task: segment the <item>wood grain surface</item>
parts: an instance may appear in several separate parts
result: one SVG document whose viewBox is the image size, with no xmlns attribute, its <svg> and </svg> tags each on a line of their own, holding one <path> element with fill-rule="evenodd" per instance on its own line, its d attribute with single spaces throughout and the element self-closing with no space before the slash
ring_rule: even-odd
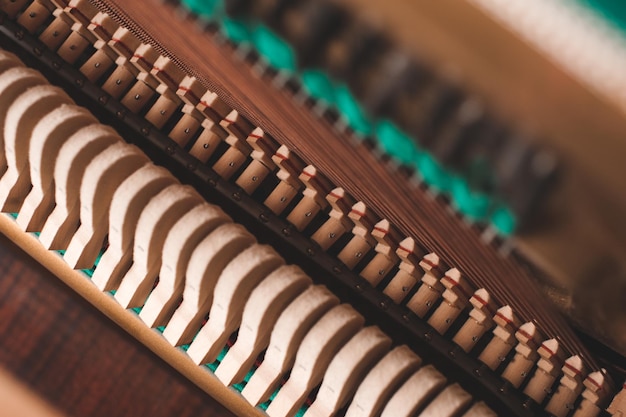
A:
<svg viewBox="0 0 626 417">
<path fill-rule="evenodd" d="M 0 365 L 61 411 L 72 416 L 205 416 L 228 417 L 232 414 L 117 326 L 39 265 L 4 237 L 0 235 Z"/>
</svg>

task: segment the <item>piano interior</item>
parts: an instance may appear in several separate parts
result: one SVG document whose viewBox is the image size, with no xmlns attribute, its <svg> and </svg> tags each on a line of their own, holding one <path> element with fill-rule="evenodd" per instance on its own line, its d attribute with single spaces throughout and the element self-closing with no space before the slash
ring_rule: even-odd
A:
<svg viewBox="0 0 626 417">
<path fill-rule="evenodd" d="M 624 299 L 626 292 L 626 196 L 621 181 L 626 144 L 626 8 L 614 0 L 504 2 L 499 0 L 374 0 L 0 0 L 0 231 L 77 292 L 188 379 L 240 416 L 577 416 L 626 415 L 626 341 Z"/>
</svg>

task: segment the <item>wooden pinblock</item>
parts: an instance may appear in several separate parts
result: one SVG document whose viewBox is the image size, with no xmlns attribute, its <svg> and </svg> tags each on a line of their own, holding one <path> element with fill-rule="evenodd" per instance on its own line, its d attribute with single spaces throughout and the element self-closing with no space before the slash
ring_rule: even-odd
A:
<svg viewBox="0 0 626 417">
<path fill-rule="evenodd" d="M 145 116 L 145 119 L 159 129 L 163 128 L 165 125 L 175 113 L 182 103 L 179 97 L 169 91 L 165 91 L 160 95 L 156 101 L 148 111 Z"/>
<path fill-rule="evenodd" d="M 286 306 L 311 285 L 312 281 L 297 265 L 287 265 L 278 268 L 259 284 L 252 292 L 244 308 L 241 324 L 235 344 L 229 350 L 214 374 L 227 386 L 242 380 L 260 353 L 269 343 L 271 332 L 278 318 Z"/>
<path fill-rule="evenodd" d="M 11 2 L 9 1 L 0 3 L 0 10 L 7 14 L 9 18 L 14 19 L 19 13 L 28 3 L 31 0 L 18 0 Z"/>
<path fill-rule="evenodd" d="M 329 310 L 311 329 L 304 338 L 297 352 L 295 362 L 289 378 L 286 383 L 282 386 L 266 411 L 270 417 L 285 417 L 294 415 L 300 407 L 311 390 L 320 383 L 333 357 L 348 340 L 363 326 L 364 318 L 350 306 L 346 304 L 342 304 Z"/>
<path fill-rule="evenodd" d="M 151 199 L 167 187 L 173 185 L 176 181 L 170 172 L 163 168 L 150 164 L 146 164 L 132 174 L 121 183 L 113 195 L 111 205 L 114 209 L 109 211 L 109 225 L 108 238 L 109 246 L 103 254 L 92 277 L 92 281 L 102 292 L 117 289 L 121 279 L 130 267 L 133 257 L 133 246 L 137 223 L 143 210 Z"/>
<path fill-rule="evenodd" d="M 205 203 L 193 208 L 179 218 L 169 231 L 163 245 L 163 252 L 158 283 L 149 296 L 139 315 L 142 320 L 150 327 L 156 327 L 166 324 L 180 300 L 182 295 L 185 281 L 185 275 L 192 252 L 197 246 L 200 241 L 220 225 L 233 221 L 221 209 L 216 206 Z"/>
<path fill-rule="evenodd" d="M 356 334 L 339 350 L 330 363 L 324 375 L 323 380 L 315 400 L 305 413 L 303 417 L 332 417 L 344 406 L 355 392 L 359 384 L 372 367 L 389 351 L 391 344 L 391 339 L 382 332 L 378 327 L 370 326 L 361 330 Z"/>
<path fill-rule="evenodd" d="M 25 198 L 18 214 L 17 222 L 24 231 L 41 231 L 44 223 L 54 207 L 55 202 L 54 191 L 54 172 L 59 152 L 63 144 L 75 133 L 87 126 L 98 123 L 97 119 L 83 107 L 64 104 L 46 115 L 41 120 L 34 128 L 28 147 L 28 164 L 30 175 L 31 190 Z"/>
<path fill-rule="evenodd" d="M 329 219 L 317 230 L 312 234 L 311 239 L 318 243 L 323 250 L 327 250 L 343 235 L 355 225 L 347 215 L 349 213 L 354 202 L 350 195 L 346 193 L 343 188 L 335 188 L 328 193 L 325 198 L 330 205 L 331 209 L 329 213 Z"/>
<path fill-rule="evenodd" d="M 98 40 L 94 45 L 96 50 L 84 63 L 79 70 L 90 82 L 96 83 L 115 63 L 116 57 L 113 51 L 108 48 L 103 40 Z"/>
<path fill-rule="evenodd" d="M 295 360 L 296 353 L 303 339 L 310 329 L 326 311 L 338 304 L 338 299 L 328 290 L 322 286 L 311 286 L 287 306 L 278 319 L 271 333 L 270 342 L 265 354 L 264 360 L 254 373 L 241 393 L 251 405 L 255 406 L 267 400 L 274 391 L 280 379 L 292 366 Z"/>
<path fill-rule="evenodd" d="M 408 308 L 412 311 L 419 317 L 424 317 L 441 297 L 441 295 L 445 288 L 440 281 L 444 274 L 445 267 L 437 254 L 433 253 L 425 254 L 419 264 L 424 273 L 421 279 L 422 284 L 417 291 L 406 304 Z"/>
<path fill-rule="evenodd" d="M 468 305 L 473 290 L 468 282 L 458 269 L 452 268 L 446 272 L 444 276 L 440 281 L 442 285 L 446 288 L 442 295 L 443 299 L 442 302 L 434 312 L 432 316 L 428 319 L 428 323 L 439 333 L 443 335 L 458 317 L 463 309 Z"/>
<path fill-rule="evenodd" d="M 130 175 L 148 162 L 147 156 L 138 148 L 119 141 L 95 157 L 87 167 L 80 189 L 80 226 L 72 238 L 64 255 L 64 259 L 73 269 L 83 269 L 92 268 L 96 259 L 102 248 L 108 229 L 108 224 L 110 205 L 113 196 L 118 186 Z"/>
<path fill-rule="evenodd" d="M 382 412 L 381 417 L 410 417 L 415 415 L 427 405 L 444 387 L 447 381 L 445 377 L 431 365 L 427 365 L 416 372 L 396 391 L 387 404 Z"/>
<path fill-rule="evenodd" d="M 347 417 L 371 417 L 379 415 L 385 405 L 396 391 L 421 365 L 421 358 L 414 353 L 411 349 L 404 345 L 395 348 L 385 355 L 367 374 L 359 386 L 351 402 L 345 415 Z"/>
<path fill-rule="evenodd" d="M 487 290 L 482 288 L 474 293 L 470 299 L 470 303 L 473 307 L 469 314 L 469 318 L 454 336 L 452 340 L 466 352 L 470 352 L 483 335 L 493 326 L 492 318 L 495 313 L 495 303 Z"/>
<path fill-rule="evenodd" d="M 239 254 L 224 268 L 215 286 L 213 301 L 207 322 L 200 330 L 187 352 L 193 361 L 198 364 L 212 363 L 223 348 L 231 334 L 235 331 L 241 322 L 244 306 L 254 288 L 273 271 L 284 264 L 284 260 L 270 247 L 266 245 L 254 244 Z"/>
<path fill-rule="evenodd" d="M 419 266 L 420 258 L 426 255 L 425 250 L 418 245 L 413 238 L 408 237 L 402 240 L 398 245 L 396 249 L 396 254 L 400 261 L 399 270 L 382 292 L 390 297 L 397 304 L 401 303 L 418 282 L 418 276 L 424 274 L 423 270 Z"/>
<path fill-rule="evenodd" d="M 143 208 L 136 225 L 133 247 L 133 264 L 122 279 L 115 296 L 116 300 L 125 308 L 138 307 L 143 305 L 154 284 L 161 266 L 163 247 L 167 234 L 177 220 L 194 207 L 200 204 L 204 201 L 193 188 L 177 184 L 173 184 L 160 191 L 157 195 L 150 199 L 147 205 Z"/>
<path fill-rule="evenodd" d="M 516 341 L 515 334 L 520 324 L 518 319 L 510 306 L 506 305 L 498 309 L 493 319 L 496 325 L 493 331 L 493 336 L 491 340 L 479 356 L 479 360 L 493 370 L 497 368 L 505 361 L 507 356 L 514 346 Z"/>
<path fill-rule="evenodd" d="M 4 80 L 13 80 L 13 84 L 0 94 L 3 103 L 13 97 L 13 101 L 5 113 L 0 108 L 0 118 L 4 115 L 4 120 L 0 120 L 4 126 L 4 156 L 3 160 L 6 164 L 6 171 L 0 180 L 0 211 L 17 213 L 30 187 L 30 172 L 28 163 L 30 143 L 35 128 L 45 116 L 60 106 L 71 103 L 71 99 L 60 89 L 43 83 L 40 76 L 32 77 L 26 73 L 21 74 L 27 78 L 22 78 L 19 74 L 20 67 L 5 71 L 0 78 L 0 92 Z M 12 90 L 20 85 L 28 89 L 19 92 Z"/>
<path fill-rule="evenodd" d="M 520 326 L 515 333 L 518 343 L 515 348 L 515 355 L 502 374 L 503 378 L 510 382 L 514 387 L 519 388 L 529 374 L 532 368 L 538 360 L 538 355 L 536 351 L 544 339 L 544 337 L 533 322 L 528 322 Z"/>
</svg>

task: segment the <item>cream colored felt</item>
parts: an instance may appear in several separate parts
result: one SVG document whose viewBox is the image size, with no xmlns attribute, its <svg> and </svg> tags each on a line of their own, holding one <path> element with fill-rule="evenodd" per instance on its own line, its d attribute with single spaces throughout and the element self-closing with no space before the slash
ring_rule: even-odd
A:
<svg viewBox="0 0 626 417">
<path fill-rule="evenodd" d="M 472 401 L 472 397 L 456 383 L 445 388 L 423 411 L 420 415 L 420 417 L 452 417 L 457 416 L 467 409 Z"/>
<path fill-rule="evenodd" d="M 338 303 L 338 299 L 327 289 L 322 286 L 312 286 L 299 296 L 283 311 L 275 325 L 270 338 L 270 342 L 263 361 L 249 380 L 242 392 L 243 396 L 254 406 L 267 400 L 275 389 L 280 379 L 294 363 L 296 352 L 303 338 L 316 321 L 327 311 Z"/>
<path fill-rule="evenodd" d="M 113 196 L 111 204 L 112 209 L 109 213 L 109 227 L 108 236 L 109 246 L 103 254 L 93 275 L 92 282 L 103 291 L 117 289 L 121 279 L 128 270 L 132 261 L 134 237 L 138 220 L 144 208 L 152 198 L 166 187 L 176 183 L 175 179 L 171 173 L 165 169 L 148 163 L 132 174 L 120 184 Z"/>
<path fill-rule="evenodd" d="M 84 269 L 92 267 L 102 247 L 104 239 L 108 231 L 108 222 L 110 206 L 113 195 L 120 184 L 131 174 L 147 163 L 148 159 L 142 151 L 136 147 L 123 142 L 119 142 L 109 147 L 95 157 L 87 167 L 80 189 L 80 226 L 72 238 L 64 255 L 65 260 L 73 269 Z"/>
<path fill-rule="evenodd" d="M 59 151 L 54 170 L 54 197 L 56 205 L 46 220 L 39 237 L 40 242 L 48 249 L 66 249 L 71 237 L 75 232 L 78 226 L 80 206 L 79 201 L 80 185 L 88 164 L 100 153 L 108 147 L 122 140 L 112 128 L 97 123 L 82 128 L 74 134 L 64 143 Z"/>
<path fill-rule="evenodd" d="M 201 329 L 187 351 L 196 364 L 210 363 L 214 361 L 232 333 L 240 324 L 244 306 L 254 288 L 273 271 L 285 262 L 270 246 L 254 244 L 239 254 L 225 267 L 217 281 L 208 321 Z"/>
<path fill-rule="evenodd" d="M 0 74 L 11 68 L 16 67 L 22 67 L 23 64 L 19 58 L 13 54 L 7 51 L 0 49 Z"/>
<path fill-rule="evenodd" d="M 298 350 L 295 362 L 289 378 L 286 383 L 282 386 L 266 411 L 272 417 L 284 417 L 293 416 L 301 406 L 309 393 L 321 380 L 333 357 L 350 338 L 362 328 L 365 319 L 349 305 L 341 304 L 328 311 L 311 329 L 304 338 Z"/>
<path fill-rule="evenodd" d="M 30 187 L 30 173 L 27 166 L 28 160 L 28 149 L 33 130 L 42 117 L 62 104 L 73 102 L 61 89 L 51 86 L 37 74 L 18 67 L 7 71 L 0 76 L 0 127 L 3 133 L 3 146 L 2 169 L 3 175 L 0 181 L 0 209 L 5 212 L 17 212 L 25 195 Z"/>
<path fill-rule="evenodd" d="M 388 352 L 391 345 L 391 339 L 387 336 L 376 326 L 370 326 L 361 330 L 349 340 L 333 358 L 325 373 L 322 383 L 315 400 L 305 413 L 303 417 L 332 417 L 344 406 L 355 392 L 358 385 L 374 364 L 378 361 Z"/>
<path fill-rule="evenodd" d="M 279 316 L 288 304 L 311 284 L 311 279 L 296 265 L 286 265 L 279 268 L 273 272 L 254 289 L 244 308 L 241 324 L 236 341 L 222 360 L 215 373 L 218 378 L 227 386 L 241 381 L 244 377 L 261 351 L 268 346 L 271 332 Z"/>
<path fill-rule="evenodd" d="M 28 150 L 28 163 L 30 171 L 30 180 L 32 187 L 25 199 L 20 209 L 17 222 L 25 231 L 41 231 L 44 222 L 54 207 L 54 171 L 60 149 L 64 143 L 76 132 L 84 127 L 97 123 L 97 119 L 84 108 L 73 105 L 62 105 L 41 119 L 34 129 Z"/>
<path fill-rule="evenodd" d="M 177 305 L 183 292 L 186 272 L 191 254 L 200 241 L 218 226 L 233 221 L 221 209 L 216 206 L 205 203 L 195 207 L 183 215 L 173 226 L 167 235 L 163 246 L 161 267 L 159 273 L 159 279 L 158 283 L 149 296 L 139 316 L 148 326 L 153 327 L 164 325 L 168 321 Z"/>
<path fill-rule="evenodd" d="M 497 414 L 492 410 L 483 402 L 478 402 L 473 405 L 468 411 L 464 413 L 462 417 L 497 417 Z"/>
<path fill-rule="evenodd" d="M 163 247 L 167 234 L 177 220 L 187 212 L 203 201 L 196 191 L 190 187 L 178 184 L 174 184 L 164 189 L 151 199 L 140 214 L 135 231 L 133 247 L 133 264 L 123 278 L 115 295 L 116 300 L 125 308 L 142 306 L 151 290 L 156 279 L 161 265 Z"/>
<path fill-rule="evenodd" d="M 387 404 L 382 412 L 381 417 L 410 417 L 415 415 L 428 404 L 429 401 L 443 389 L 446 383 L 446 378 L 430 364 L 420 369 L 414 374 L 396 391 Z"/>
<path fill-rule="evenodd" d="M 367 375 L 359 386 L 349 407 L 346 413 L 346 417 L 371 417 L 378 416 L 384 406 L 395 391 L 421 364 L 421 359 L 406 346 L 404 345 L 395 348 L 382 358 Z"/>
<path fill-rule="evenodd" d="M 185 344 L 190 342 L 200 327 L 202 321 L 208 313 L 211 307 L 215 285 L 219 277 L 226 265 L 241 252 L 257 241 L 241 224 L 227 223 L 218 227 L 201 241 L 192 252 L 186 272 L 183 294 L 183 300 L 166 326 L 163 336 L 173 345 Z"/>
</svg>

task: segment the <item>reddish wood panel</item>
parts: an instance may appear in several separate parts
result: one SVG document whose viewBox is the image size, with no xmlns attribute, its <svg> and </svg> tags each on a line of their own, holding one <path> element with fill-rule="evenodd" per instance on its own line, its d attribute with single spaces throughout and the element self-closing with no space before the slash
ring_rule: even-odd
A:
<svg viewBox="0 0 626 417">
<path fill-rule="evenodd" d="M 2 236 L 0 240 L 0 367 L 6 368 L 61 411 L 73 416 L 181 416 L 204 416 L 229 417 L 234 415 L 227 410 L 126 333 Z"/>
</svg>

